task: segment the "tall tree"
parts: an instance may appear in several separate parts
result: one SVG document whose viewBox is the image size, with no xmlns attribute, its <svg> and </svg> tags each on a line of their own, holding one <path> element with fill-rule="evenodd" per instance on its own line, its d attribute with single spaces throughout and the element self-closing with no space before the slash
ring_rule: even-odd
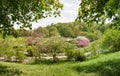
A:
<svg viewBox="0 0 120 76">
<path fill-rule="evenodd" d="M 0 32 L 2 32 L 4 34 L 8 34 L 11 32 L 9 31 L 14 29 L 13 26 L 15 23 L 23 25 L 20 27 L 30 27 L 31 25 L 30 23 L 33 21 L 37 21 L 39 19 L 54 15 L 55 16 L 61 15 L 60 14 L 60 8 L 61 10 L 63 6 L 64 5 L 60 3 L 59 0 L 0 0 Z"/>
<path fill-rule="evenodd" d="M 71 26 L 70 28 L 69 24 L 62 24 L 64 25 L 57 26 L 57 28 L 61 36 L 68 37 L 74 37 L 74 31 L 73 33 Z"/>
<path fill-rule="evenodd" d="M 98 23 L 104 23 L 106 19 L 111 19 L 113 24 L 118 27 L 119 27 L 120 21 L 119 22 L 120 18 L 120 0 L 81 0 L 80 9 L 79 7 L 79 12 L 77 20 L 84 22 L 88 22 L 87 23 L 94 21 Z"/>
<path fill-rule="evenodd" d="M 54 26 L 50 26 L 52 27 L 49 27 L 48 31 L 49 29 L 49 35 L 50 37 L 55 36 L 59 36 L 60 35 L 56 27 Z"/>
</svg>

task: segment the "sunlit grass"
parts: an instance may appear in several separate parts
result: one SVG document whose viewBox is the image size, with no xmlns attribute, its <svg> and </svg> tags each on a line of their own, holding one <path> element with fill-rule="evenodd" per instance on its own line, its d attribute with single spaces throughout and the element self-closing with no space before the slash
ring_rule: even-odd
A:
<svg viewBox="0 0 120 76">
<path fill-rule="evenodd" d="M 94 59 L 83 62 L 68 62 L 68 61 L 61 63 L 60 62 L 52 64 L 53 63 L 49 64 L 42 63 L 38 64 L 20 64 L 14 63 L 0 62 L 1 65 L 0 66 L 1 70 L 0 68 L 0 75 L 3 71 L 3 76 L 8 73 L 9 76 L 19 75 L 22 76 L 119 76 L 120 74 L 120 52 L 114 52 L 116 53 L 107 54 L 100 56 Z M 5 66 L 7 68 L 5 68 L 1 66 Z M 4 68 L 4 71 L 1 69 Z M 12 70 L 14 71 L 9 71 Z M 12 69 L 9 69 L 10 68 Z"/>
</svg>

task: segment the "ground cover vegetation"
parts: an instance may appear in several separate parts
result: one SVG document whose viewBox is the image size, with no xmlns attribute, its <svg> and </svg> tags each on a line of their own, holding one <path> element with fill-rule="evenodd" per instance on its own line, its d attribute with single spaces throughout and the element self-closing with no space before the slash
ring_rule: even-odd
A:
<svg viewBox="0 0 120 76">
<path fill-rule="evenodd" d="M 57 63 L 54 63 L 54 64 L 49 61 L 47 61 L 48 63 L 32 64 L 22 64 L 14 63 L 0 62 L 1 66 L 0 64 L 0 74 L 3 76 L 54 76 L 52 75 L 57 76 L 67 76 L 65 75 L 70 76 L 119 76 L 120 72 L 120 70 L 119 72 L 120 68 L 119 70 L 120 66 L 119 62 L 120 64 L 119 58 L 120 60 L 120 52 L 114 52 L 116 53 L 103 54 L 93 58 L 93 59 L 87 61 L 81 62 L 69 62 L 67 61 L 63 62 L 61 61 Z"/>
</svg>

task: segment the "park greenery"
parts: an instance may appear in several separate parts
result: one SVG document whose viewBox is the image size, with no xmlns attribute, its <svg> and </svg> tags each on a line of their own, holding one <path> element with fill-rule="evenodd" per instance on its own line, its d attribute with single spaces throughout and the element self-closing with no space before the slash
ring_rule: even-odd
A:
<svg viewBox="0 0 120 76">
<path fill-rule="evenodd" d="M 39 19 L 40 19 L 50 16 L 54 15 L 55 16 L 59 16 L 60 14 L 60 8 L 61 10 L 63 6 L 64 5 L 60 3 L 59 0 L 31 0 L 27 1 L 29 0 L 23 1 L 25 0 L 18 0 L 20 1 L 16 0 L 12 1 L 13 0 L 6 1 L 8 0 L 1 0 L 0 3 L 0 14 L 1 12 L 0 17 L 0 32 L 3 33 L 3 36 L 7 35 L 5 34 L 9 34 L 13 33 L 10 31 L 14 30 L 13 25 L 16 24 L 20 24 L 18 25 L 22 28 L 20 29 L 25 28 L 27 28 L 25 27 L 31 28 L 31 22 L 36 21 Z"/>
<path fill-rule="evenodd" d="M 32 0 L 26 1 L 22 0 L 16 1 L 18 0 L 13 1 L 1 0 L 0 3 L 0 39 L 0 76 L 119 76 L 120 72 L 119 73 L 120 53 L 120 7 L 120 1 L 118 0 L 82 0 L 79 8 L 78 15 L 77 19 L 73 22 L 52 24 L 48 26 L 44 27 L 38 27 L 37 29 L 31 30 L 27 30 L 24 28 L 31 28 L 31 22 L 36 21 L 38 20 L 46 17 L 55 16 L 55 17 L 60 15 L 60 11 L 63 7 L 63 4 L 60 3 L 59 0 Z M 13 26 L 15 23 L 20 24 L 21 29 L 14 29 Z M 112 21 L 110 23 L 106 23 L 107 19 L 108 20 Z"/>
</svg>

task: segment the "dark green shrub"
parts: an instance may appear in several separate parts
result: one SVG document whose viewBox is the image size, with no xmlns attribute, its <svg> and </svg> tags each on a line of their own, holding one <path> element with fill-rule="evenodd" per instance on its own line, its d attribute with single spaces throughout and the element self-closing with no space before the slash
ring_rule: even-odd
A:
<svg viewBox="0 0 120 76">
<path fill-rule="evenodd" d="M 68 50 L 67 52 L 66 50 L 66 55 L 68 59 L 69 60 L 82 61 L 86 60 L 86 56 L 84 54 L 84 50 Z"/>
<path fill-rule="evenodd" d="M 99 40 L 96 40 L 93 42 L 87 47 L 85 49 L 86 52 L 91 52 L 92 54 L 92 56 L 94 56 L 98 54 L 99 54 L 101 47 L 100 48 L 101 42 L 100 38 Z"/>
<path fill-rule="evenodd" d="M 105 49 L 107 49 L 111 51 L 119 51 L 120 49 L 120 30 L 116 30 L 110 29 L 106 31 L 103 37 L 102 43 L 102 47 Z"/>
<path fill-rule="evenodd" d="M 1 39 L 0 42 L 0 56 L 5 58 L 3 59 L 6 61 L 23 61 L 23 60 L 25 57 L 25 51 L 26 53 L 25 49 L 26 50 L 25 42 L 25 38 L 21 38 L 20 36 L 20 38 L 16 38 L 9 36 L 5 39 Z"/>
<path fill-rule="evenodd" d="M 42 49 L 37 47 L 37 46 L 31 45 L 33 46 L 29 46 L 27 52 L 27 56 L 31 56 L 35 57 L 36 60 L 39 60 L 41 57 L 41 50 L 39 49 Z"/>
<path fill-rule="evenodd" d="M 1 41 L 0 44 L 0 53 L 3 58 L 4 56 L 4 60 L 7 61 L 11 61 L 11 57 L 15 55 L 15 51 L 13 49 L 13 43 L 9 40 L 5 39 Z"/>
<path fill-rule="evenodd" d="M 87 34 L 87 32 L 81 31 L 80 34 L 80 36 L 86 36 Z"/>
<path fill-rule="evenodd" d="M 72 50 L 68 50 L 66 51 L 66 55 L 68 59 L 68 60 L 72 60 L 74 57 L 74 52 L 76 51 Z"/>
<path fill-rule="evenodd" d="M 23 62 L 26 57 L 26 53 L 28 53 L 24 50 L 27 48 L 23 46 L 19 46 L 16 48 L 14 48 L 15 52 L 16 52 L 15 57 L 16 57 L 16 61 L 21 62 Z"/>
<path fill-rule="evenodd" d="M 24 53 L 19 51 L 17 52 L 16 53 L 16 60 L 19 62 L 23 62 L 26 57 Z"/>
<path fill-rule="evenodd" d="M 26 55 L 30 57 L 34 56 L 33 55 L 33 51 L 32 53 L 33 47 L 32 46 L 28 46 L 27 49 L 27 54 Z"/>
<path fill-rule="evenodd" d="M 86 56 L 84 55 L 84 51 L 82 50 L 75 50 L 74 57 L 76 62 L 77 61 L 82 61 L 86 60 Z"/>
<path fill-rule="evenodd" d="M 102 36 L 102 32 L 98 30 L 93 31 L 95 32 L 88 32 L 86 36 L 86 37 L 90 39 L 90 41 L 94 41 L 100 39 Z"/>
<path fill-rule="evenodd" d="M 89 33 L 85 36 L 88 36 L 86 37 L 90 39 L 90 41 L 94 41 L 95 39 L 95 34 L 91 33 Z"/>
<path fill-rule="evenodd" d="M 12 57 L 15 56 L 15 51 L 11 49 L 10 50 L 5 52 L 5 60 L 8 61 L 12 61 L 13 60 Z"/>
</svg>

